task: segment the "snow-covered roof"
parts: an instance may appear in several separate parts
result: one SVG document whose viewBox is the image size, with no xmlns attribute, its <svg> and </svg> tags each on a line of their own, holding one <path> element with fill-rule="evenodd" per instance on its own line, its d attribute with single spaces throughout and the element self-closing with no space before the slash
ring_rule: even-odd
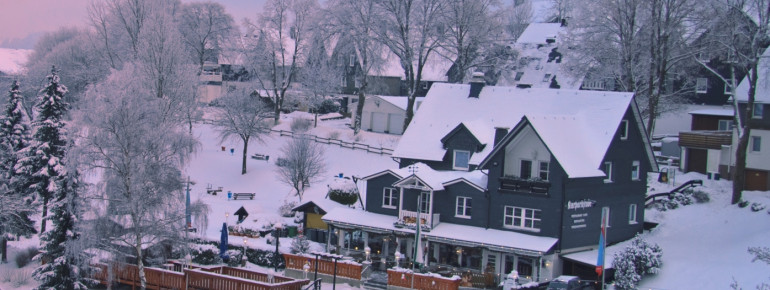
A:
<svg viewBox="0 0 770 290">
<path fill-rule="evenodd" d="M 516 43 L 521 44 L 545 44 L 547 38 L 558 38 L 559 33 L 563 30 L 560 23 L 530 23 L 527 27 L 522 33 L 517 40 Z"/>
<path fill-rule="evenodd" d="M 328 212 L 336 208 L 343 207 L 347 208 L 348 207 L 337 202 L 333 201 L 329 199 L 317 197 L 318 198 L 313 198 L 306 201 L 292 208 L 293 212 L 294 211 L 307 206 L 311 203 L 318 207 L 325 212 L 329 213 Z"/>
<path fill-rule="evenodd" d="M 484 150 L 473 154 L 470 163 L 477 166 L 491 151 L 494 143 L 494 127 L 514 128 L 526 116 L 540 136 L 570 177 L 586 177 L 604 175 L 599 169 L 603 158 L 618 127 L 626 111 L 632 103 L 633 93 L 542 89 L 521 89 L 510 87 L 487 86 L 483 88 L 478 98 L 467 98 L 471 87 L 466 84 L 434 84 L 428 93 L 419 113 L 413 119 L 393 153 L 392 157 L 434 161 L 441 161 L 446 152 L 440 141 L 447 134 L 459 124 L 471 120 L 476 128 L 489 128 L 485 130 L 473 129 L 489 133 L 475 135 L 485 146 Z"/>
<path fill-rule="evenodd" d="M 421 81 L 432 81 L 443 82 L 447 81 L 447 73 L 452 64 L 452 62 L 442 57 L 436 53 L 433 53 L 429 55 L 423 68 Z M 383 64 L 380 68 L 373 71 L 372 75 L 376 76 L 391 77 L 398 77 L 403 80 L 404 78 L 404 71 L 400 64 L 400 60 L 397 56 L 388 51 Z M 415 62 L 415 67 L 418 65 Z"/>
<path fill-rule="evenodd" d="M 770 77 L 767 75 L 770 71 L 770 49 L 766 49 L 761 58 L 758 65 L 758 77 L 756 87 L 755 102 L 760 103 L 770 103 Z M 747 75 L 739 84 L 735 91 L 737 100 L 739 101 L 748 102 L 748 92 L 749 88 L 748 77 Z"/>
<path fill-rule="evenodd" d="M 734 110 L 731 108 L 727 109 L 704 109 L 700 110 L 690 111 L 689 114 L 694 115 L 700 115 L 719 116 L 726 116 L 724 117 L 734 116 Z"/>
<path fill-rule="evenodd" d="M 399 179 L 395 184 L 407 181 L 415 178 L 435 191 L 444 190 L 444 186 L 455 183 L 459 181 L 463 181 L 481 190 L 485 190 L 487 183 L 487 176 L 480 171 L 443 171 L 435 170 L 423 163 L 416 163 L 411 166 L 398 169 L 387 169 L 362 178 L 366 180 L 380 176 L 385 173 L 391 173 L 396 175 Z"/>
<path fill-rule="evenodd" d="M 15 74 L 21 72 L 24 64 L 27 60 L 32 51 L 28 49 L 18 49 L 0 48 L 0 71 L 9 74 Z"/>
<path fill-rule="evenodd" d="M 387 102 L 388 102 L 401 109 L 406 110 L 408 103 L 408 97 L 402 96 L 375 96 Z M 417 110 L 420 104 L 424 101 L 424 97 L 418 97 L 416 98 L 415 99 L 415 110 Z"/>
<path fill-rule="evenodd" d="M 441 223 L 429 232 L 423 232 L 423 236 L 429 240 L 449 242 L 456 244 L 475 245 L 481 244 L 500 250 L 530 254 L 544 253 L 551 249 L 558 239 L 547 237 L 535 236 L 516 232 L 490 229 L 479 227 L 458 225 L 449 223 Z M 414 230 L 406 228 L 397 228 L 393 225 L 399 217 L 374 213 L 348 208 L 339 208 L 333 210 L 322 217 L 323 221 L 340 227 L 363 228 L 369 231 L 385 233 L 398 232 L 409 234 L 414 234 Z"/>
</svg>

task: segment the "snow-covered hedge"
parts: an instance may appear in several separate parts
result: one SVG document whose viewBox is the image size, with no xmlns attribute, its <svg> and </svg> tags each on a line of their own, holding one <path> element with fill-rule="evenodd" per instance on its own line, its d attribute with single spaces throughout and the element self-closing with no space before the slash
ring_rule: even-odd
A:
<svg viewBox="0 0 770 290">
<path fill-rule="evenodd" d="M 344 205 L 350 205 L 354 204 L 358 201 L 358 197 L 356 191 L 354 190 L 331 189 L 328 194 L 330 199 Z"/>
<path fill-rule="evenodd" d="M 613 266 L 615 269 L 615 287 L 619 289 L 636 289 L 636 287 L 644 275 L 649 274 L 657 274 L 662 264 L 662 250 L 657 244 L 651 245 L 637 235 L 624 250 L 615 254 L 613 261 Z"/>
</svg>

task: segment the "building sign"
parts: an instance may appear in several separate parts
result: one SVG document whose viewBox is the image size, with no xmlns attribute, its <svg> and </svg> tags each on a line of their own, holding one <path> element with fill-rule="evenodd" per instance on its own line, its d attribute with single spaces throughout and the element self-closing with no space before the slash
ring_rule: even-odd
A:
<svg viewBox="0 0 770 290">
<path fill-rule="evenodd" d="M 571 226 L 570 224 L 571 229 L 581 229 L 587 227 L 586 221 L 588 216 L 588 212 L 578 212 L 574 213 L 570 213 L 570 218 L 572 221 Z M 568 210 L 582 211 L 589 208 L 593 207 L 597 202 L 593 200 L 585 199 L 584 200 L 574 201 L 568 201 L 567 206 Z"/>
</svg>

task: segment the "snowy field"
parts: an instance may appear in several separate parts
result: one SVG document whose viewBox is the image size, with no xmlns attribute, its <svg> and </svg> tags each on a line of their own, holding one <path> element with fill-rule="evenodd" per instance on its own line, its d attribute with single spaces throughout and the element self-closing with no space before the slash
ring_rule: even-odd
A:
<svg viewBox="0 0 770 290">
<path fill-rule="evenodd" d="M 706 180 L 704 175 L 690 173 L 677 175 L 675 181 L 677 185 L 691 179 L 704 179 L 704 186 L 699 189 L 710 193 L 711 201 L 704 204 L 695 204 L 668 211 L 646 210 L 646 220 L 660 223 L 659 227 L 643 234 L 646 240 L 659 244 L 663 249 L 663 268 L 658 275 L 645 277 L 639 289 L 728 289 L 735 279 L 743 289 L 751 289 L 760 283 L 770 281 L 770 266 L 760 262 L 752 263 L 752 256 L 746 251 L 749 246 L 770 246 L 770 216 L 767 209 L 757 212 L 729 204 L 731 182 L 722 180 L 718 181 Z M 293 218 L 281 218 L 278 209 L 285 201 L 299 201 L 289 186 L 277 181 L 274 161 L 280 155 L 280 148 L 290 137 L 281 137 L 274 133 L 264 138 L 264 143 L 252 142 L 249 147 L 249 154 L 257 153 L 270 155 L 270 161 L 247 159 L 247 174 L 241 176 L 241 143 L 233 140 L 222 142 L 215 131 L 208 125 L 199 125 L 194 130 L 202 145 L 185 171 L 195 183 L 191 190 L 192 201 L 200 199 L 211 206 L 208 228 L 198 233 L 202 238 L 219 241 L 219 231 L 226 218 L 224 213 L 230 213 L 229 224 L 235 223 L 232 213 L 242 206 L 249 212 L 248 223 L 280 222 L 293 225 Z M 305 193 L 303 201 L 324 197 L 330 184 L 337 182 L 336 174 L 363 176 L 387 168 L 398 166 L 389 156 L 350 150 L 336 145 L 325 145 L 326 172 L 318 182 L 312 183 Z M 0 290 L 13 289 L 31 289 L 37 283 L 30 278 L 20 287 L 14 286 L 15 276 L 31 275 L 36 263 L 19 270 L 14 263 L 15 254 L 30 245 L 38 245 L 35 239 L 9 243 L 10 252 L 9 263 L 0 265 Z M 339 133 L 340 139 L 352 139 L 352 134 L 345 124 L 348 120 L 321 121 L 310 133 L 323 137 Z M 397 136 L 366 132 L 362 132 L 359 142 L 393 148 L 398 140 Z M 770 205 L 770 192 L 747 192 L 744 198 L 750 201 Z M 254 200 L 227 201 L 226 191 L 257 193 Z M 264 238 L 256 239 L 246 239 L 247 246 L 255 248 L 274 249 Z M 291 117 L 312 118 L 304 113 L 293 113 L 283 117 L 278 129 L 288 130 Z M 673 185 L 656 183 L 652 177 L 649 184 L 651 192 L 663 192 L 671 189 Z M 224 193 L 214 196 L 204 193 L 208 184 L 223 188 Z M 613 253 L 625 247 L 623 243 L 608 248 L 608 262 Z M 585 252 L 582 258 L 591 263 L 595 262 L 596 252 Z M 281 241 L 281 251 L 287 251 L 291 241 L 285 237 Z M 230 243 L 236 245 L 244 244 L 241 237 L 231 237 Z M 338 289 L 349 289 L 347 285 L 339 285 Z M 236 153 L 231 156 L 229 148 L 234 148 Z M 223 145 L 227 151 L 220 151 Z"/>
</svg>

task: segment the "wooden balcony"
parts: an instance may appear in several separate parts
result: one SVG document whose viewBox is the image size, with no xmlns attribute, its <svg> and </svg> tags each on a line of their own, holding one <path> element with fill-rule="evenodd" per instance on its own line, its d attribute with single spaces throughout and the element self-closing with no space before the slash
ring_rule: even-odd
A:
<svg viewBox="0 0 770 290">
<path fill-rule="evenodd" d="M 731 145 L 732 141 L 732 131 L 691 131 L 687 132 L 679 132 L 679 146 L 686 147 L 713 149 L 721 149 L 723 145 Z"/>
<path fill-rule="evenodd" d="M 545 194 L 547 193 L 550 187 L 550 182 L 542 180 L 535 180 L 523 179 L 516 177 L 507 176 L 499 177 L 500 185 L 500 189 L 503 190 L 528 193 Z"/>
<path fill-rule="evenodd" d="M 449 278 L 438 276 L 440 275 L 422 274 L 418 273 L 414 274 L 410 271 L 406 270 L 401 270 L 387 269 L 388 277 L 388 286 L 394 286 L 402 288 L 439 290 L 452 290 L 459 289 L 461 281 L 460 277 Z"/>
<path fill-rule="evenodd" d="M 312 273 L 316 272 L 316 264 L 314 256 L 307 256 L 282 253 L 286 262 L 286 268 L 302 271 L 304 271 L 305 262 L 309 264 L 309 268 L 308 272 Z M 336 267 L 336 276 L 348 278 L 355 280 L 361 280 L 363 267 L 362 264 L 345 261 L 338 261 Z M 318 273 L 329 275 L 335 275 L 335 264 L 333 260 L 322 258 L 318 258 Z"/>
</svg>

